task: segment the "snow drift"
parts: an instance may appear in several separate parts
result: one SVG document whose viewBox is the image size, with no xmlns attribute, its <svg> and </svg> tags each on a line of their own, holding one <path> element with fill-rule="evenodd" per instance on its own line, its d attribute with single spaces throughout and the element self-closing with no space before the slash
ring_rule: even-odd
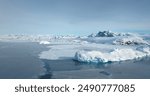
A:
<svg viewBox="0 0 150 96">
<path fill-rule="evenodd" d="M 148 47 L 145 48 L 141 47 L 137 50 L 134 50 L 129 48 L 127 49 L 114 49 L 113 51 L 106 53 L 99 51 L 80 51 L 76 52 L 75 57 L 74 55 L 75 60 L 82 62 L 89 62 L 89 63 L 91 62 L 96 63 L 103 62 L 103 63 L 111 61 L 113 62 L 114 61 L 119 61 L 130 60 L 140 58 L 147 56 L 149 56 L 150 54 L 150 48 Z"/>
</svg>

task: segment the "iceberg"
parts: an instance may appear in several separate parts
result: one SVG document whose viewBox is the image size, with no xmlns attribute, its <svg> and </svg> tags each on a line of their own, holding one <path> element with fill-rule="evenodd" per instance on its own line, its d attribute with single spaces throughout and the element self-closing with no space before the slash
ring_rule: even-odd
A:
<svg viewBox="0 0 150 96">
<path fill-rule="evenodd" d="M 40 41 L 39 44 L 45 44 L 46 45 L 51 43 L 47 41 L 46 41 Z"/>
<path fill-rule="evenodd" d="M 138 48 L 141 50 L 134 50 L 129 48 L 121 49 L 114 49 L 113 51 L 109 52 L 93 51 L 79 51 L 75 53 L 74 59 L 80 62 L 96 63 L 104 63 L 109 62 L 122 61 L 136 59 L 141 58 L 147 56 L 149 56 L 150 54 L 150 49 L 149 47 L 145 48 L 143 47 Z"/>
</svg>

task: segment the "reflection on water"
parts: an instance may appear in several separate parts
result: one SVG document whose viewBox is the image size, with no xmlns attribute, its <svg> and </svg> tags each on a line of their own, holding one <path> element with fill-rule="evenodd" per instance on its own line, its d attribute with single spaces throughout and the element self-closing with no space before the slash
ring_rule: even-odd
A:
<svg viewBox="0 0 150 96">
<path fill-rule="evenodd" d="M 76 61 L 70 60 L 42 60 L 45 64 L 44 68 L 46 69 L 45 75 L 41 75 L 43 76 L 38 78 L 50 79 L 53 78 L 62 79 L 73 78 L 77 79 L 88 78 L 88 79 L 97 78 L 107 79 L 108 78 L 116 78 L 121 79 L 126 78 L 133 79 L 140 78 L 138 79 L 145 78 L 150 78 L 150 66 L 149 61 L 150 63 L 150 58 L 146 57 L 145 58 L 137 60 L 132 60 L 119 62 L 105 63 L 106 64 L 102 63 L 97 64 L 93 63 L 81 63 Z"/>
</svg>

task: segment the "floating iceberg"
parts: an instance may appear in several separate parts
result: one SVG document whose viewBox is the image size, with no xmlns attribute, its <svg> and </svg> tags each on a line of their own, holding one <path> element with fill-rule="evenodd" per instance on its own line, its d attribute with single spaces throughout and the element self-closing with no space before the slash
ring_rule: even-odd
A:
<svg viewBox="0 0 150 96">
<path fill-rule="evenodd" d="M 135 50 L 128 48 L 129 49 L 125 48 L 127 49 L 114 49 L 113 51 L 105 53 L 100 51 L 80 51 L 76 52 L 74 57 L 75 59 L 76 60 L 80 62 L 90 62 L 88 63 L 92 62 L 95 63 L 104 62 L 102 63 L 108 62 L 119 61 L 130 60 L 140 58 L 147 56 L 149 56 L 150 54 L 150 49 L 149 47 L 145 48 L 141 48 L 143 47 L 139 48 L 141 50 Z"/>
<path fill-rule="evenodd" d="M 40 41 L 39 44 L 45 44 L 46 45 L 51 43 L 47 41 L 46 41 Z"/>
</svg>

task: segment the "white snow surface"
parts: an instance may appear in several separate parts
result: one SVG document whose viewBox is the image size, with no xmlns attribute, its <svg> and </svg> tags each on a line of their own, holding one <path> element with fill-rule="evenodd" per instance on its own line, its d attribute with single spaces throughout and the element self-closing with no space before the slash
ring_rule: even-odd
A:
<svg viewBox="0 0 150 96">
<path fill-rule="evenodd" d="M 46 41 L 40 41 L 39 44 L 45 44 L 46 45 L 51 43 L 47 41 Z"/>
<path fill-rule="evenodd" d="M 54 60 L 61 59 L 72 58 L 77 50 L 75 47 L 77 46 L 75 45 L 52 45 L 54 46 L 49 46 L 50 49 L 48 51 L 44 51 L 38 56 L 42 59 Z"/>
<path fill-rule="evenodd" d="M 76 52 L 75 56 L 75 60 L 77 60 L 81 62 L 92 62 L 96 63 L 103 62 L 115 61 L 119 61 L 130 60 L 144 57 L 145 56 L 149 56 L 150 54 L 150 49 L 149 47 L 145 48 L 142 48 L 141 46 L 140 50 L 142 51 L 137 50 L 129 49 L 131 48 L 125 49 L 114 49 L 114 50 L 110 52 L 106 52 L 105 54 L 105 52 L 97 51 L 80 51 Z"/>
</svg>

